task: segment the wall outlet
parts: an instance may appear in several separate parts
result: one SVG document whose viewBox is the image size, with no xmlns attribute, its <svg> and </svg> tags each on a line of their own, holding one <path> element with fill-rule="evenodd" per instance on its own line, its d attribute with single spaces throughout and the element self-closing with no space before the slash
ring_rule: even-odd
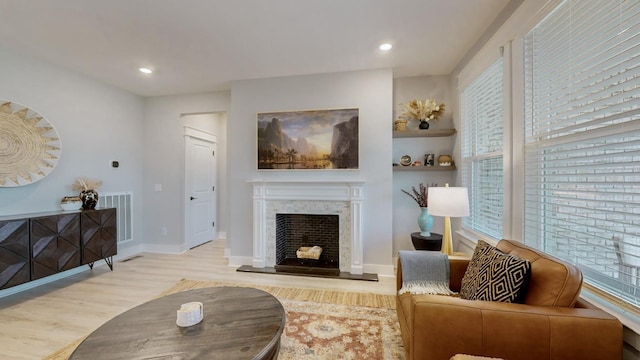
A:
<svg viewBox="0 0 640 360">
<path fill-rule="evenodd" d="M 168 235 L 167 234 L 167 228 L 165 227 L 161 227 L 161 234 L 164 236 Z"/>
<path fill-rule="evenodd" d="M 154 191 L 158 192 L 162 191 L 162 185 L 160 184 L 155 184 L 154 187 Z"/>
</svg>

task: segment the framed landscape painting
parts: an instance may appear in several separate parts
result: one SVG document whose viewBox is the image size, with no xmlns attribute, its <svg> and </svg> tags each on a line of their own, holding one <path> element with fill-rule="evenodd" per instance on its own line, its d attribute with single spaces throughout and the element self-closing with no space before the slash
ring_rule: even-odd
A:
<svg viewBox="0 0 640 360">
<path fill-rule="evenodd" d="M 334 110 L 319 110 L 257 113 L 258 139 L 258 145 L 257 168 L 263 170 L 285 170 L 358 169 L 359 163 L 359 136 L 358 125 L 359 109 L 338 109 Z"/>
</svg>

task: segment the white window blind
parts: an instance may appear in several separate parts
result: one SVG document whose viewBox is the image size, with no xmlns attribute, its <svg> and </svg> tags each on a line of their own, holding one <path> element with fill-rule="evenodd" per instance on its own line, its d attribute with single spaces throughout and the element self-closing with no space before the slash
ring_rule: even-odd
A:
<svg viewBox="0 0 640 360">
<path fill-rule="evenodd" d="M 524 242 L 576 264 L 582 269 L 586 281 L 638 307 L 640 256 L 640 1 L 572 0 L 562 3 L 526 35 L 524 43 L 525 73 L 525 156 Z"/>
<path fill-rule="evenodd" d="M 503 134 L 504 123 L 503 112 L 503 61 L 501 57 L 473 81 L 461 94 L 462 136 L 462 184 L 469 189 L 470 209 L 470 216 L 463 218 L 463 228 L 484 234 L 496 239 L 502 238 L 503 230 Z"/>
</svg>

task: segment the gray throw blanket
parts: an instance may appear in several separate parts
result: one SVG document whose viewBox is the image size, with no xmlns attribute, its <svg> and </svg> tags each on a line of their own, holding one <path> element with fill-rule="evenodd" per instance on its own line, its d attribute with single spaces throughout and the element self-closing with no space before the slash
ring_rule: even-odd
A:
<svg viewBox="0 0 640 360">
<path fill-rule="evenodd" d="M 400 294 L 406 293 L 417 294 L 443 294 L 448 295 L 455 294 L 449 288 L 449 274 L 450 270 L 449 265 L 448 256 L 440 252 L 430 251 L 410 251 L 400 250 L 399 255 L 402 268 L 402 275 L 403 281 L 402 288 L 397 292 Z"/>
</svg>

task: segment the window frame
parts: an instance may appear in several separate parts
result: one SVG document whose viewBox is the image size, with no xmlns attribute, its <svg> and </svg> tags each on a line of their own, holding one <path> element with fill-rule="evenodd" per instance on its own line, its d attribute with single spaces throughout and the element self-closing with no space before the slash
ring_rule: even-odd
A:
<svg viewBox="0 0 640 360">
<path fill-rule="evenodd" d="M 460 103 L 462 86 L 478 68 L 489 63 L 499 48 L 505 47 L 505 66 L 511 69 L 509 74 L 505 74 L 505 82 L 509 87 L 505 87 L 505 94 L 512 96 L 505 104 L 505 134 L 512 134 L 505 139 L 505 208 L 504 221 L 509 224 L 504 226 L 504 238 L 522 241 L 523 228 L 524 170 L 524 50 L 524 36 L 560 4 L 563 0 L 551 0 L 547 2 L 524 1 L 474 55 L 468 55 L 469 60 L 459 66 L 459 70 L 452 75 L 458 83 L 457 99 Z M 640 316 L 629 311 L 625 303 L 613 298 L 585 283 L 581 294 L 582 298 L 619 318 L 625 326 L 636 333 L 629 333 L 635 342 L 640 341 Z M 498 239 L 488 239 L 478 234 L 459 227 L 455 234 L 458 240 L 458 250 L 471 254 L 479 238 L 495 243 Z M 454 153 L 460 154 L 461 144 L 459 140 Z M 460 127 L 461 120 L 454 117 L 454 122 Z M 459 183 L 462 176 L 460 172 L 455 180 Z M 506 48 L 511 52 L 508 56 Z"/>
</svg>

